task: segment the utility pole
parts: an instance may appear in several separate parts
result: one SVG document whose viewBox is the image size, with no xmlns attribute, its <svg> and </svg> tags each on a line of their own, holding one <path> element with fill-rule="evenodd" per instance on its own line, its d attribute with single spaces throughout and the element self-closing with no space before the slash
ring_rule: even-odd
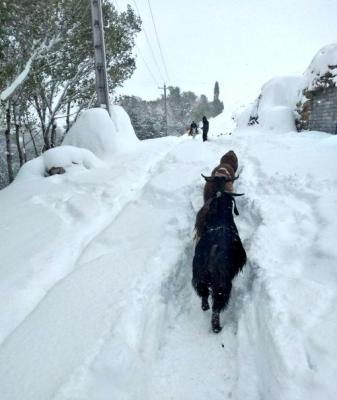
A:
<svg viewBox="0 0 337 400">
<path fill-rule="evenodd" d="M 167 137 L 168 135 L 168 122 L 167 105 L 167 94 L 166 90 L 167 88 L 165 82 L 163 87 L 159 87 L 159 89 L 163 89 L 164 91 L 164 107 L 165 125 L 165 133 Z"/>
<path fill-rule="evenodd" d="M 90 0 L 91 4 L 92 27 L 93 35 L 94 54 L 95 62 L 96 87 L 97 99 L 98 106 L 106 108 L 110 116 L 110 109 L 108 89 L 107 81 L 106 62 L 104 32 L 102 6 L 101 0 Z"/>
</svg>

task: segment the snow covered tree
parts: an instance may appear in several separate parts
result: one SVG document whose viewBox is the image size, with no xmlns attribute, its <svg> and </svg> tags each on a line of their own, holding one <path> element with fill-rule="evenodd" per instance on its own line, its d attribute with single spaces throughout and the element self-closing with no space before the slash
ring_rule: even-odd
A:
<svg viewBox="0 0 337 400">
<path fill-rule="evenodd" d="M 196 122 L 200 122 L 201 121 L 203 116 L 209 117 L 211 110 L 210 104 L 208 101 L 207 96 L 203 95 L 201 95 L 199 99 L 197 101 L 192 111 L 192 117 Z"/>
<path fill-rule="evenodd" d="M 1 97 L 0 120 L 5 121 L 6 105 L 8 99 L 15 108 L 15 122 L 13 110 L 11 107 L 11 123 L 15 129 L 10 130 L 20 137 L 29 130 L 30 144 L 34 143 L 34 151 L 40 143 L 40 138 L 35 136 L 39 129 L 43 141 L 43 148 L 47 149 L 60 143 L 64 134 L 82 109 L 95 103 L 95 79 L 93 53 L 90 3 L 86 0 L 37 0 L 33 2 L 26 0 L 14 0 L 10 2 L 0 1 L 0 93 Z M 103 0 L 103 8 L 108 81 L 110 93 L 131 75 L 135 69 L 135 60 L 132 53 L 136 33 L 140 31 L 141 22 L 129 5 L 125 11 L 119 13 L 109 0 Z M 4 132 L 5 126 L 4 121 L 1 128 Z"/>
<path fill-rule="evenodd" d="M 211 116 L 211 107 L 212 103 L 208 102 L 207 97 L 202 94 L 199 99 L 196 94 L 190 91 L 182 92 L 179 87 L 175 87 L 169 86 L 167 100 L 168 108 L 168 131 L 169 135 L 180 135 L 186 132 L 190 125 L 192 120 L 201 121 L 203 115 Z M 145 101 L 138 97 L 132 96 L 120 96 L 117 101 L 125 108 L 129 115 L 137 136 L 141 139 L 156 137 L 160 137 L 165 135 L 164 109 L 164 101 L 163 97 L 152 101 Z"/>
</svg>

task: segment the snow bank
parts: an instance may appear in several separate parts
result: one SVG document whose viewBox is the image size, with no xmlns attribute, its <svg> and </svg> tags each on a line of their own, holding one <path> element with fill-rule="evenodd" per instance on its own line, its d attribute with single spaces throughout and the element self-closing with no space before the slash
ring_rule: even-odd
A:
<svg viewBox="0 0 337 400">
<path fill-rule="evenodd" d="M 337 83 L 337 44 L 335 43 L 326 46 L 319 50 L 315 56 L 307 69 L 304 74 L 306 82 L 306 86 L 308 90 L 314 90 L 319 84 L 321 78 L 328 73 L 330 75 L 331 81 L 336 87 Z"/>
<path fill-rule="evenodd" d="M 287 76 L 283 77 L 276 77 L 267 82 L 262 88 L 259 98 L 237 117 L 237 124 L 240 129 L 254 122 L 258 123 L 263 130 L 279 133 L 287 132 L 296 130 L 295 125 L 295 109 L 301 95 L 304 85 L 304 78 L 300 76 Z"/>
<path fill-rule="evenodd" d="M 139 142 L 136 136 L 128 116 L 122 107 L 113 105 L 111 107 L 111 119 L 105 109 L 95 108 L 84 111 L 69 131 L 63 142 L 64 145 L 71 145 L 82 148 L 88 149 L 98 157 L 106 161 L 111 160 L 117 152 L 122 152 L 130 150 Z"/>
<path fill-rule="evenodd" d="M 210 128 L 208 137 L 218 137 L 226 135 L 229 135 L 235 130 L 236 126 L 235 120 L 235 116 L 239 109 L 242 109 L 243 106 L 239 103 L 233 103 L 233 104 L 225 106 L 223 112 L 216 117 L 209 120 Z"/>
<path fill-rule="evenodd" d="M 302 94 L 306 92 L 328 87 L 336 86 L 337 82 L 337 44 L 331 44 L 322 48 L 315 56 L 307 69 L 302 76 L 277 77 L 269 81 L 262 87 L 260 96 L 241 113 L 236 118 L 237 128 L 244 128 L 250 125 L 259 124 L 260 128 L 267 131 L 282 133 L 296 130 L 295 123 L 295 119 L 297 115 L 296 107 L 299 102 L 304 102 L 308 99 Z"/>
<path fill-rule="evenodd" d="M 101 168 L 104 164 L 102 160 L 106 161 L 116 156 L 117 152 L 124 152 L 133 149 L 139 141 L 135 134 L 129 117 L 122 107 L 111 105 L 112 118 L 110 119 L 108 114 L 104 109 L 96 108 L 87 110 L 80 116 L 78 120 L 73 126 L 64 140 L 62 146 L 47 151 L 37 158 L 26 163 L 20 170 L 16 178 L 16 181 L 27 179 L 46 177 L 49 169 L 53 167 L 61 167 L 67 172 L 71 168 L 78 167 L 86 169 Z"/>
<path fill-rule="evenodd" d="M 123 151 L 127 151 L 131 147 L 140 142 L 136 135 L 129 116 L 122 106 L 110 104 L 111 115 L 111 119 L 115 125 L 118 136 L 118 144 L 119 150 Z"/>
<path fill-rule="evenodd" d="M 66 171 L 73 167 L 88 169 L 97 168 L 103 165 L 102 161 L 97 158 L 93 153 L 86 149 L 81 149 L 71 146 L 63 146 L 48 150 L 39 157 L 24 164 L 20 170 L 15 180 L 15 181 L 19 181 L 36 178 L 43 178 L 47 176 L 47 171 L 53 167 L 62 167 Z"/>
<path fill-rule="evenodd" d="M 108 168 L 85 171 L 80 177 L 70 173 L 59 182 L 53 178 L 13 185 L 0 192 L 1 217 L 0 244 L 0 400 L 101 400 L 113 398 L 127 400 L 211 399 L 280 400 L 334 400 L 336 396 L 337 321 L 336 272 L 337 249 L 334 244 L 337 230 L 336 206 L 337 192 L 336 167 L 337 136 L 315 132 L 307 136 L 291 132 L 276 136 L 261 129 L 246 129 L 216 138 L 219 129 L 229 130 L 225 113 L 210 122 L 211 141 L 204 143 L 199 139 L 169 137 L 141 142 L 134 152 L 116 154 Z M 240 215 L 236 220 L 249 260 L 242 273 L 235 279 L 228 309 L 221 316 L 224 327 L 219 335 L 210 334 L 210 313 L 200 311 L 200 303 L 191 286 L 192 240 L 195 215 L 202 203 L 203 183 L 199 173 L 208 173 L 228 149 L 235 149 L 242 169 L 236 189 L 247 194 L 238 200 Z M 280 106 L 270 92 L 269 105 Z"/>
</svg>

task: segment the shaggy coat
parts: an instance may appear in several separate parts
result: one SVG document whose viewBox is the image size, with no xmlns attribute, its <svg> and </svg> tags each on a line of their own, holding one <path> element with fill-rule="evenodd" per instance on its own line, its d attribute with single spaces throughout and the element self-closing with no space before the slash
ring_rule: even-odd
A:
<svg viewBox="0 0 337 400">
<path fill-rule="evenodd" d="M 246 261 L 246 254 L 239 236 L 238 231 L 233 218 L 233 204 L 236 214 L 237 212 L 233 193 L 219 192 L 217 196 L 207 201 L 197 214 L 196 225 L 197 236 L 199 239 L 196 246 L 193 261 L 193 275 L 192 284 L 197 293 L 202 299 L 202 310 L 208 310 L 208 299 L 211 289 L 212 299 L 212 327 L 214 332 L 219 332 L 221 329 L 219 319 L 220 312 L 225 308 L 228 303 L 232 286 L 232 280 L 243 267 Z"/>
</svg>

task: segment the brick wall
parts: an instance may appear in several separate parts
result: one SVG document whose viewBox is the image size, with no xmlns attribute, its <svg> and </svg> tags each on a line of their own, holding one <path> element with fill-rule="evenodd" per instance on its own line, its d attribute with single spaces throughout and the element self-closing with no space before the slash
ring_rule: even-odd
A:
<svg viewBox="0 0 337 400">
<path fill-rule="evenodd" d="M 314 93 L 313 94 L 313 98 L 310 103 L 309 130 L 313 130 L 322 131 L 334 134 L 337 134 L 337 88 L 333 87 Z"/>
</svg>

